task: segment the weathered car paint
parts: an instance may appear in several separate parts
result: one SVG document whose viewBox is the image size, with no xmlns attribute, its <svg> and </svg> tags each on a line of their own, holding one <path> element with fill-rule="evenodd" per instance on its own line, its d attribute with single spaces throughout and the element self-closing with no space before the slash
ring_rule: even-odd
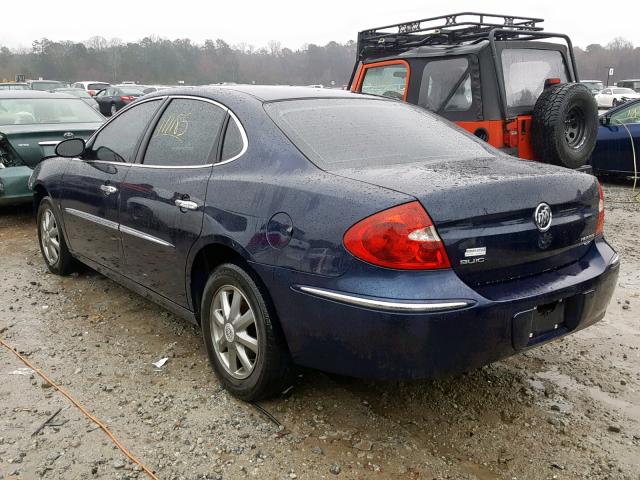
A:
<svg viewBox="0 0 640 480">
<path fill-rule="evenodd" d="M 409 178 L 409 172 L 388 171 L 382 182 L 322 171 L 308 161 L 265 114 L 257 90 L 212 88 L 163 91 L 155 96 L 182 95 L 210 97 L 231 109 L 241 122 L 249 140 L 247 151 L 237 160 L 212 166 L 202 212 L 202 227 L 199 236 L 191 228 L 184 243 L 178 239 L 185 231 L 179 207 L 171 204 L 185 184 L 174 171 L 119 164 L 107 164 L 118 171 L 119 205 L 105 205 L 93 186 L 116 172 L 92 165 L 90 161 L 53 159 L 43 162 L 36 171 L 34 189 L 73 192 L 68 207 L 91 208 L 91 213 L 118 224 L 110 234 L 121 245 L 124 237 L 123 227 L 134 228 L 174 246 L 177 254 L 172 261 L 156 247 L 143 244 L 132 255 L 119 254 L 104 231 L 102 239 L 69 225 L 71 217 L 63 212 L 64 226 L 72 252 L 102 272 L 190 319 L 196 319 L 197 301 L 190 288 L 204 248 L 223 246 L 238 253 L 268 289 L 294 361 L 300 364 L 347 374 L 369 377 L 425 377 L 462 370 L 518 352 L 514 339 L 520 337 L 527 322 L 512 320 L 516 315 L 561 299 L 575 305 L 578 313 L 554 333 L 532 338 L 529 347 L 583 327 L 600 319 L 612 293 L 618 269 L 617 256 L 601 237 L 589 243 L 580 259 L 534 275 L 477 286 L 463 282 L 455 270 L 427 271 L 400 271 L 372 266 L 351 256 L 342 245 L 342 235 L 351 225 L 378 211 L 417 199 L 416 184 L 403 186 L 392 181 L 392 177 Z M 443 174 L 424 189 L 432 194 L 433 206 L 427 194 L 423 201 L 445 220 L 455 220 L 460 209 L 474 208 L 478 215 L 495 207 L 495 184 L 507 162 L 490 162 L 466 175 Z M 301 292 L 299 286 L 323 288 L 370 298 L 403 301 L 464 301 L 471 306 L 455 311 L 426 314 L 397 313 L 353 306 Z M 269 221 L 282 212 L 290 219 L 290 240 L 276 249 L 268 239 Z M 531 195 L 527 181 L 560 170 L 538 165 L 525 175 L 521 171 L 520 195 Z M 590 195 L 593 179 L 570 171 L 564 180 L 574 188 L 584 183 L 585 195 Z M 270 95 L 307 95 L 304 89 L 267 90 Z M 518 243 L 503 237 L 503 251 L 517 251 Z M 351 95 L 343 92 L 323 92 L 323 96 Z M 128 223 L 138 214 L 140 224 Z M 199 203 L 204 197 L 198 192 L 195 198 Z M 466 197 L 470 191 L 474 196 L 470 203 Z"/>
</svg>

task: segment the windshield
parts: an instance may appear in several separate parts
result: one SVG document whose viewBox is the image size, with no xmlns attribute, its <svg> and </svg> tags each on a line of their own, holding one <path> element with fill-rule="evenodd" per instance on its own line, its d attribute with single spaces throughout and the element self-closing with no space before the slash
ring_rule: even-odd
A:
<svg viewBox="0 0 640 480">
<path fill-rule="evenodd" d="M 561 53 L 556 50 L 534 49 L 504 49 L 501 54 L 505 88 L 507 107 L 522 110 L 532 109 L 544 88 L 545 80 L 551 78 L 559 78 L 561 83 L 568 82 L 568 73 Z"/>
<path fill-rule="evenodd" d="M 359 167 L 371 167 L 421 162 L 445 158 L 466 159 L 493 156 L 489 149 L 471 137 L 454 128 L 445 120 L 420 108 L 404 103 L 370 99 L 311 99 L 277 102 L 265 104 L 265 110 L 286 135 L 310 160 L 323 169 L 333 169 Z"/>
<path fill-rule="evenodd" d="M 637 93 L 633 90 L 629 88 L 615 88 L 617 89 L 613 89 L 613 93 L 616 94 L 633 94 Z"/>
<path fill-rule="evenodd" d="M 100 122 L 104 120 L 95 110 L 82 100 L 71 98 L 55 98 L 37 99 L 21 98 L 19 99 L 0 99 L 0 125 L 46 124 Z"/>
<path fill-rule="evenodd" d="M 28 90 L 28 86 L 24 84 L 19 84 L 3 83 L 5 84 L 0 83 L 0 90 Z"/>
</svg>

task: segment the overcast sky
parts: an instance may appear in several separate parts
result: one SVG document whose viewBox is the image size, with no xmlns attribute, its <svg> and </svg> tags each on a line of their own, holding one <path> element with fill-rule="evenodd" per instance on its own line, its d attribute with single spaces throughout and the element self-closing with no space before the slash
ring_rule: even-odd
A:
<svg viewBox="0 0 640 480">
<path fill-rule="evenodd" d="M 632 4 L 614 2 L 615 8 L 603 8 L 606 3 L 591 1 L 542 1 L 518 2 L 498 0 L 449 0 L 441 2 L 422 0 L 352 2 L 331 0 L 300 0 L 296 1 L 238 0 L 233 1 L 211 0 L 150 1 L 146 0 L 110 0 L 98 2 L 62 2 L 47 0 L 16 1 L 0 0 L 3 27 L 0 31 L 0 46 L 31 48 L 32 40 L 46 37 L 52 40 L 83 41 L 94 35 L 134 42 L 152 34 L 171 39 L 188 38 L 199 43 L 208 38 L 222 38 L 232 45 L 240 43 L 261 47 L 271 40 L 281 41 L 282 46 L 296 49 L 307 43 L 324 44 L 332 40 L 343 42 L 356 38 L 356 31 L 372 27 L 462 11 L 478 11 L 545 18 L 544 30 L 569 34 L 575 45 L 584 47 L 591 43 L 605 44 L 618 35 L 640 46 L 637 10 Z"/>
</svg>

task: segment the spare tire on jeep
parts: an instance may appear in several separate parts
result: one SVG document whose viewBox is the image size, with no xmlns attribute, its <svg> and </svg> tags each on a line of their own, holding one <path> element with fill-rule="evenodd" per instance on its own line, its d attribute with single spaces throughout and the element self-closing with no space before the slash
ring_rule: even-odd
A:
<svg viewBox="0 0 640 480">
<path fill-rule="evenodd" d="M 532 126 L 531 130 L 532 144 L 536 158 L 540 161 L 575 169 L 585 164 L 593 151 L 596 141 L 598 125 L 598 112 L 597 105 L 591 93 L 585 85 L 577 83 L 567 83 L 552 86 L 545 89 L 536 102 L 532 117 Z"/>
</svg>

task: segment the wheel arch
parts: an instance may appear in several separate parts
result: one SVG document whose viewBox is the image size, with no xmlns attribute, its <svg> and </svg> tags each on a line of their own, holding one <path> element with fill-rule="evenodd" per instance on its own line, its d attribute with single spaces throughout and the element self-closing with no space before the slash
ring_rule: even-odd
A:
<svg viewBox="0 0 640 480">
<path fill-rule="evenodd" d="M 269 292 L 263 280 L 247 259 L 250 258 L 249 254 L 236 243 L 225 239 L 215 239 L 197 246 L 191 256 L 192 260 L 187 266 L 186 276 L 187 288 L 190 303 L 198 323 L 200 323 L 200 304 L 205 286 L 209 277 L 216 267 L 225 263 L 234 263 L 242 267 L 268 296 Z M 273 302 L 268 298 L 269 302 L 273 308 Z"/>
</svg>

